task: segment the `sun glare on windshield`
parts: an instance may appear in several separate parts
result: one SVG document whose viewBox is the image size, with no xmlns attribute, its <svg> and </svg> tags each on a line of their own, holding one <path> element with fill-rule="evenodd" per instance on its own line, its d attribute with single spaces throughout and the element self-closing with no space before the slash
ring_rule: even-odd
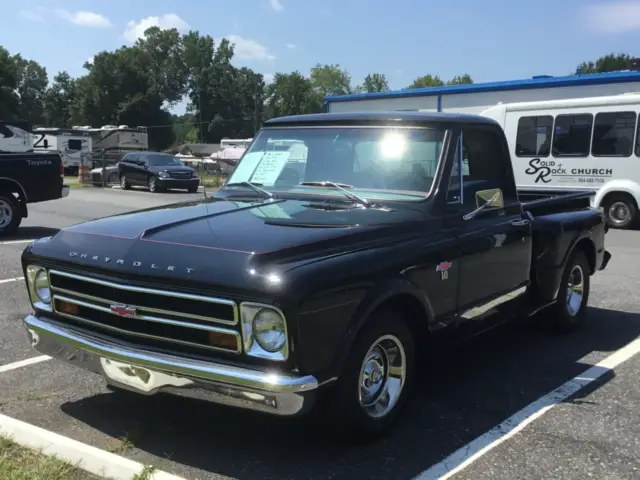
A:
<svg viewBox="0 0 640 480">
<path fill-rule="evenodd" d="M 380 142 L 380 150 L 383 158 L 389 160 L 393 160 L 397 161 L 401 160 L 404 155 L 407 148 L 407 140 L 405 134 L 394 132 L 390 132 L 383 137 Z"/>
</svg>

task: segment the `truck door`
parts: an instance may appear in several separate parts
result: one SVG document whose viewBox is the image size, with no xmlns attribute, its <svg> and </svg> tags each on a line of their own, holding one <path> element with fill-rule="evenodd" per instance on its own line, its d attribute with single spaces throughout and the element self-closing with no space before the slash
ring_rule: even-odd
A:
<svg viewBox="0 0 640 480">
<path fill-rule="evenodd" d="M 524 216 L 517 194 L 507 146 L 501 131 L 492 126 L 475 126 L 463 129 L 461 142 L 463 147 L 462 170 L 462 185 L 457 222 L 459 244 L 461 251 L 458 299 L 458 312 L 463 320 L 477 319 L 491 308 L 520 294 L 529 281 L 532 242 L 530 221 Z M 485 203 L 485 199 L 493 197 L 501 207 L 490 208 L 474 213 L 477 208 Z"/>
</svg>

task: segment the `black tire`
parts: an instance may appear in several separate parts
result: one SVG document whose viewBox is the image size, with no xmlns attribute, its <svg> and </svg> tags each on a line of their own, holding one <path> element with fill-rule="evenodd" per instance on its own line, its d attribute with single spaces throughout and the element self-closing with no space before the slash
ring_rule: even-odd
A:
<svg viewBox="0 0 640 480">
<path fill-rule="evenodd" d="M 120 184 L 122 189 L 125 190 L 129 190 L 131 187 L 131 185 L 127 179 L 125 175 L 121 175 L 120 178 Z"/>
<path fill-rule="evenodd" d="M 415 346 L 413 336 L 404 319 L 399 313 L 389 309 L 382 309 L 374 312 L 363 327 L 351 348 L 338 380 L 332 388 L 325 392 L 318 406 L 323 416 L 328 416 L 332 421 L 332 427 L 338 429 L 350 439 L 356 441 L 373 441 L 388 433 L 394 426 L 408 399 L 414 377 L 415 357 Z M 370 357 L 372 348 L 384 337 L 391 337 L 386 340 L 390 344 L 399 342 L 404 350 L 405 372 L 404 382 L 394 406 L 382 416 L 377 417 L 370 415 L 361 403 L 361 374 L 365 365 L 365 359 Z M 385 392 L 389 382 L 383 382 L 380 391 Z"/>
<path fill-rule="evenodd" d="M 583 324 L 589 299 L 590 287 L 590 269 L 588 261 L 584 251 L 580 250 L 576 250 L 572 254 L 563 271 L 560 287 L 556 304 L 550 309 L 548 321 L 550 326 L 555 330 L 564 333 L 569 333 L 575 331 Z M 572 291 L 570 284 L 570 278 L 573 285 L 582 283 L 582 292 L 581 296 L 572 296 L 572 302 L 567 301 Z M 577 276 L 581 276 L 581 281 L 577 280 Z"/>
<path fill-rule="evenodd" d="M 608 196 L 602 204 L 606 221 L 610 227 L 621 229 L 629 229 L 633 227 L 637 224 L 638 217 L 637 215 L 638 209 L 634 199 L 630 195 L 624 194 L 614 194 Z"/>
<path fill-rule="evenodd" d="M 19 227 L 23 217 L 19 202 L 12 194 L 0 193 L 0 236 L 9 235 L 13 234 Z"/>
</svg>

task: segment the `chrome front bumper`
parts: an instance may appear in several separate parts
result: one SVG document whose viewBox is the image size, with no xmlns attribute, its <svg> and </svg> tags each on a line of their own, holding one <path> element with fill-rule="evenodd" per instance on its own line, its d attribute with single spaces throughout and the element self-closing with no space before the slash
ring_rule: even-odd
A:
<svg viewBox="0 0 640 480">
<path fill-rule="evenodd" d="M 284 416 L 298 415 L 308 411 L 313 404 L 318 383 L 314 376 L 293 376 L 190 359 L 133 348 L 129 345 L 112 341 L 40 316 L 29 315 L 23 320 L 33 347 L 41 353 L 103 376 L 108 384 L 147 395 L 162 392 L 167 392 L 220 404 Z"/>
</svg>

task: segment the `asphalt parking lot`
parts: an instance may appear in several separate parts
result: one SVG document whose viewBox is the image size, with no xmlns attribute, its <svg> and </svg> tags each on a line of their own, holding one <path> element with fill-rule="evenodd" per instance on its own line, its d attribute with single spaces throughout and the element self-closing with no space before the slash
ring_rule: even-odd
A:
<svg viewBox="0 0 640 480">
<path fill-rule="evenodd" d="M 5 371 L 1 367 L 40 355 L 29 346 L 20 321 L 30 309 L 23 281 L 14 279 L 22 276 L 18 260 L 26 243 L 14 243 L 51 234 L 61 227 L 89 219 L 155 205 L 199 198 L 201 194 L 106 191 L 95 189 L 75 189 L 67 199 L 32 206 L 18 236 L 0 242 L 0 413 L 137 461 L 189 479 L 304 479 L 386 479 L 439 478 L 431 473 L 455 466 L 440 463 L 455 451 L 471 450 L 470 443 L 524 408 L 640 337 L 640 232 L 609 231 L 606 247 L 614 254 L 608 269 L 593 278 L 587 326 L 576 334 L 561 336 L 547 332 L 535 322 L 514 323 L 496 330 L 466 346 L 438 354 L 431 363 L 433 370 L 419 383 L 401 424 L 391 437 L 372 445 L 346 445 L 309 420 L 282 421 L 170 396 L 122 397 L 107 390 L 99 377 L 49 360 Z M 626 360 L 513 435 L 508 436 L 455 475 L 456 479 L 586 478 L 611 479 L 640 478 L 640 354 Z"/>
</svg>

